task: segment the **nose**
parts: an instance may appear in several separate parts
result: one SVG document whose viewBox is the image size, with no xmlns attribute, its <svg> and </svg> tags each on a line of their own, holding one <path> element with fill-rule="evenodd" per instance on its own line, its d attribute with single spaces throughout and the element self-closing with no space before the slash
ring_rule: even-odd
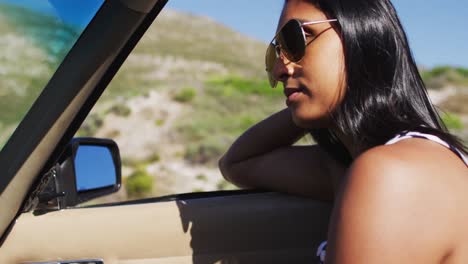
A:
<svg viewBox="0 0 468 264">
<path fill-rule="evenodd" d="M 293 75 L 294 71 L 294 63 L 290 62 L 281 52 L 274 66 L 273 71 L 273 76 L 277 81 L 282 82 L 284 83 L 287 79 Z"/>
</svg>

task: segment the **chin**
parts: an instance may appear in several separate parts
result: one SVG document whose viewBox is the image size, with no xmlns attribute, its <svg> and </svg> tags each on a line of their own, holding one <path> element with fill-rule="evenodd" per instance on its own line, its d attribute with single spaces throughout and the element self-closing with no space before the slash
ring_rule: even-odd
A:
<svg viewBox="0 0 468 264">
<path fill-rule="evenodd" d="M 330 119 L 328 115 L 322 115 L 310 113 L 304 114 L 305 113 L 300 113 L 300 111 L 296 111 L 296 109 L 291 109 L 292 119 L 295 124 L 299 127 L 306 129 L 310 129 L 327 128 L 331 127 L 331 123 Z"/>
</svg>

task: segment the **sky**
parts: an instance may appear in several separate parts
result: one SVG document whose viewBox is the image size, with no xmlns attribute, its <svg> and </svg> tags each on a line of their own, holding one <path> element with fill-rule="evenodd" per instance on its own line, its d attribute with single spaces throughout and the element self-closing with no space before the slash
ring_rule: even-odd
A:
<svg viewBox="0 0 468 264">
<path fill-rule="evenodd" d="M 0 3 L 8 3 L 27 7 L 32 10 L 39 11 L 43 13 L 51 15 L 59 19 L 66 24 L 71 24 L 83 28 L 86 26 L 98 10 L 104 1 L 105 0 L 81 0 L 77 1 L 63 0 L 0 0 Z"/>
<path fill-rule="evenodd" d="M 418 65 L 426 67 L 432 67 L 440 65 L 462 66 L 468 68 L 468 0 L 392 0 L 408 36 L 412 51 Z M 269 42 L 275 33 L 277 21 L 284 0 L 176 0 L 170 0 L 166 6 L 177 10 L 210 17 L 240 32 L 265 42 Z"/>
</svg>

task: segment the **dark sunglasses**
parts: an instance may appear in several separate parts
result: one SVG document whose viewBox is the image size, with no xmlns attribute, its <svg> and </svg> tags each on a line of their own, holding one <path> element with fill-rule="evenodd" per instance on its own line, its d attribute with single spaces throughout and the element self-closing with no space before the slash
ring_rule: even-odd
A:
<svg viewBox="0 0 468 264">
<path fill-rule="evenodd" d="M 303 26 L 337 21 L 337 19 L 319 20 L 318 21 L 302 22 L 296 19 L 292 19 L 287 22 L 278 32 L 268 46 L 265 57 L 266 69 L 271 87 L 276 87 L 278 81 L 273 77 L 273 69 L 276 63 L 277 59 L 283 56 L 291 62 L 297 63 L 304 57 L 307 44 L 306 41 L 306 34 L 303 29 Z"/>
</svg>

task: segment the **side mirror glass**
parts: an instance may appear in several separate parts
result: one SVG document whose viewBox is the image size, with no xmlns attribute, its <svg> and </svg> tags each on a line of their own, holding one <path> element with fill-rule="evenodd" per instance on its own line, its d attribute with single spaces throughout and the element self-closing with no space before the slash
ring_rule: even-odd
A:
<svg viewBox="0 0 468 264">
<path fill-rule="evenodd" d="M 107 146 L 91 145 L 78 145 L 74 162 L 76 182 L 76 191 L 80 193 L 98 189 L 111 187 L 117 184 L 117 173 L 111 151 Z"/>
</svg>

